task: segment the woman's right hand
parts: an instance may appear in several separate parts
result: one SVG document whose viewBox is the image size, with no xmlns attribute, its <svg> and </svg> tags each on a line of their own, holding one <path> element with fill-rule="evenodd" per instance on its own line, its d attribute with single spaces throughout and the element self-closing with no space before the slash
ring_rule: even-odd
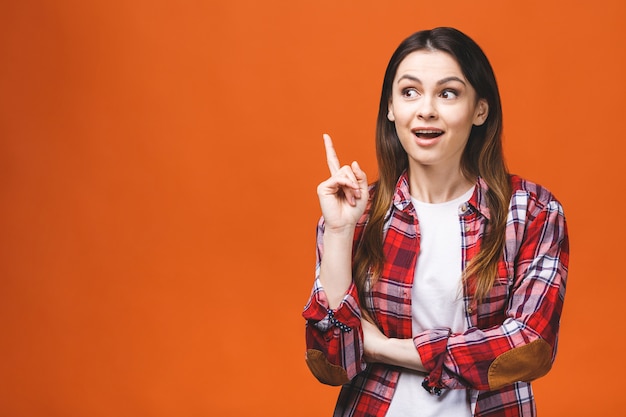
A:
<svg viewBox="0 0 626 417">
<path fill-rule="evenodd" d="M 349 165 L 341 166 L 329 135 L 323 134 L 324 139 L 327 161 L 331 177 L 318 185 L 317 191 L 324 219 L 326 231 L 344 231 L 348 228 L 353 228 L 364 212 L 368 201 L 368 186 L 366 174 L 361 169 L 356 161 Z"/>
</svg>

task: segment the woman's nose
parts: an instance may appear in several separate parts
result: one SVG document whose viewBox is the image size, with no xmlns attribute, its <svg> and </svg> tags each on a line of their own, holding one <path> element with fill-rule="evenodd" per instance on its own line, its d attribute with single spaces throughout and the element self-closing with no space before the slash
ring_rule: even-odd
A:
<svg viewBox="0 0 626 417">
<path fill-rule="evenodd" d="M 432 99 L 427 97 L 423 97 L 420 101 L 416 116 L 423 120 L 436 118 L 437 112 Z"/>
</svg>

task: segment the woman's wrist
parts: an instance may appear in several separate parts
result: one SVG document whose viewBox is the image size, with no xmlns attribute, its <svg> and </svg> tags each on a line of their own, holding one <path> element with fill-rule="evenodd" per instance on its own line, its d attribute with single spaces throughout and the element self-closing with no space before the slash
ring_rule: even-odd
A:
<svg viewBox="0 0 626 417">
<path fill-rule="evenodd" d="M 348 224 L 341 226 L 330 226 L 326 223 L 324 230 L 324 236 L 327 236 L 343 238 L 348 237 L 352 238 L 353 237 L 356 226 L 355 224 Z"/>
</svg>

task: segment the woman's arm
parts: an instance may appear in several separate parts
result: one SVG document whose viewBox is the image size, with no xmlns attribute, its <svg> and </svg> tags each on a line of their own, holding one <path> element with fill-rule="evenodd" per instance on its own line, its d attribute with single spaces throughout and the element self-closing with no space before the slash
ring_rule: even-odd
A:
<svg viewBox="0 0 626 417">
<path fill-rule="evenodd" d="M 450 334 L 449 329 L 433 329 L 414 336 L 414 342 L 425 367 L 429 373 L 429 387 L 434 388 L 463 388 L 469 386 L 481 390 L 494 390 L 518 381 L 528 382 L 544 375 L 549 371 L 556 353 L 557 339 L 564 297 L 569 257 L 569 248 L 566 224 L 562 209 L 559 203 L 551 197 L 546 201 L 544 194 L 542 201 L 527 201 L 521 198 L 513 202 L 527 212 L 526 219 L 516 219 L 511 223 L 520 244 L 516 251 L 507 255 L 507 259 L 514 259 L 514 276 L 510 286 L 511 290 L 501 323 L 485 328 L 473 327 L 461 334 Z M 489 314 L 488 299 L 483 309 L 483 314 Z"/>
<path fill-rule="evenodd" d="M 334 309 L 338 307 L 352 281 L 352 247 L 355 227 L 365 210 L 368 200 L 368 190 L 367 177 L 355 161 L 350 165 L 341 167 L 329 135 L 324 135 L 324 141 L 326 150 L 327 162 L 331 175 L 329 179 L 319 184 L 317 191 L 324 221 L 323 244 L 325 255 L 321 257 L 321 263 L 319 271 L 319 278 L 327 297 L 329 304 L 329 308 Z"/>
<path fill-rule="evenodd" d="M 323 246 L 324 254 L 321 259 L 319 273 L 319 279 L 328 300 L 328 308 L 333 309 L 337 309 L 347 292 L 352 282 L 352 250 L 355 228 L 353 226 L 338 230 L 326 230 L 323 235 Z"/>
<path fill-rule="evenodd" d="M 321 382 L 333 385 L 341 385 L 363 370 L 365 365 L 362 359 L 362 339 L 360 327 L 360 310 L 357 292 L 352 280 L 352 249 L 357 222 L 363 217 L 368 201 L 369 194 L 366 175 L 355 161 L 350 165 L 341 167 L 329 136 L 324 134 L 327 159 L 331 177 L 319 185 L 317 190 L 322 212 L 322 219 L 318 225 L 317 242 L 317 259 L 316 278 L 314 288 L 303 314 L 306 320 L 307 362 L 312 372 Z"/>
<path fill-rule="evenodd" d="M 356 287 L 352 282 L 344 293 L 338 306 L 331 310 L 326 291 L 319 278 L 324 251 L 328 253 L 324 247 L 324 222 L 323 217 L 318 224 L 317 235 L 317 259 L 316 276 L 312 293 L 302 315 L 306 320 L 306 344 L 307 348 L 306 361 L 310 369 L 320 382 L 331 385 L 343 385 L 365 369 L 361 329 L 361 314 Z"/>
<path fill-rule="evenodd" d="M 482 390 L 493 390 L 518 381 L 530 381 L 544 375 L 550 368 L 555 355 L 558 330 L 565 289 L 569 250 L 567 230 L 561 206 L 557 201 L 552 199 L 531 213 L 527 226 L 517 231 L 524 235 L 518 250 L 511 258 L 516 258 L 515 277 L 502 323 L 486 328 L 473 327 L 461 334 L 452 334 L 448 328 L 433 329 L 420 333 L 412 339 L 398 339 L 388 338 L 373 324 L 362 319 L 365 359 L 369 362 L 379 362 L 429 373 L 427 384 L 435 391 L 439 388 L 465 388 L 469 386 Z"/>
<path fill-rule="evenodd" d="M 427 372 L 421 361 L 420 355 L 416 349 L 412 339 L 404 339 L 388 338 L 382 333 L 378 327 L 365 319 L 361 319 L 364 342 L 364 353 L 366 362 L 379 362 L 424 372 Z"/>
</svg>

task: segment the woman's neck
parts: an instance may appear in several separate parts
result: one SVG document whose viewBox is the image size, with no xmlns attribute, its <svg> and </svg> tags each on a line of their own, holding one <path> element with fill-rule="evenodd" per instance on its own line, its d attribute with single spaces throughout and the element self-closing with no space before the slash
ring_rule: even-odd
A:
<svg viewBox="0 0 626 417">
<path fill-rule="evenodd" d="M 463 175 L 458 165 L 452 169 L 442 169 L 441 167 L 423 166 L 410 166 L 408 171 L 409 179 L 410 192 L 412 196 L 419 201 L 430 203 L 440 203 L 452 200 L 462 195 L 470 189 L 475 183 L 474 179 L 470 180 Z"/>
</svg>

